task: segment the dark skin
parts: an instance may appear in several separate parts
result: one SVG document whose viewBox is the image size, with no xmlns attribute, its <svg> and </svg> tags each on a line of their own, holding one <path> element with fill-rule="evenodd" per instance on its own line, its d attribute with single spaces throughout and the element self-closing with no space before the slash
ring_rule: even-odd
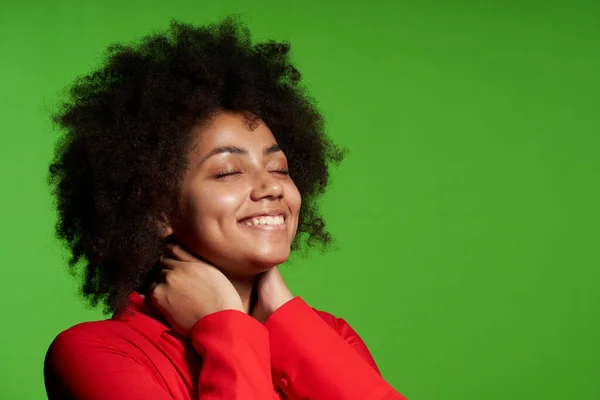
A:
<svg viewBox="0 0 600 400">
<path fill-rule="evenodd" d="M 197 132 L 198 143 L 188 155 L 188 167 L 181 186 L 178 212 L 164 228 L 164 235 L 175 237 L 180 244 L 168 244 L 166 256 L 160 260 L 164 267 L 161 282 L 153 284 L 151 294 L 154 303 L 176 330 L 187 335 L 192 327 L 202 316 L 225 309 L 235 309 L 251 315 L 263 323 L 272 312 L 293 298 L 276 266 L 287 260 L 296 233 L 301 202 L 301 195 L 287 172 L 287 160 L 267 125 L 261 121 L 256 129 L 251 129 L 242 113 L 223 112 Z M 251 301 L 254 293 L 256 304 Z"/>
<path fill-rule="evenodd" d="M 218 113 L 226 110 L 248 116 L 252 132 L 263 122 L 275 137 L 284 154 L 276 151 L 265 154 L 253 149 L 244 159 L 256 161 L 254 155 L 272 159 L 286 158 L 293 181 L 302 198 L 302 210 L 296 224 L 297 230 L 291 249 L 303 256 L 310 247 L 325 250 L 333 242 L 321 213 L 318 201 L 328 186 L 329 167 L 341 161 L 345 153 L 326 136 L 324 119 L 301 83 L 301 75 L 289 59 L 290 44 L 271 41 L 253 44 L 248 29 L 232 17 L 220 22 L 200 27 L 172 21 L 170 29 L 143 38 L 137 45 L 112 45 L 102 66 L 88 75 L 80 77 L 69 87 L 68 94 L 51 119 L 64 132 L 56 146 L 48 177 L 56 203 L 58 218 L 55 229 L 58 238 L 64 241 L 70 252 L 69 271 L 80 280 L 81 294 L 92 308 L 101 304 L 108 315 L 127 305 L 131 291 L 147 294 L 161 267 L 158 261 L 166 243 L 162 224 L 167 224 L 176 230 L 182 245 L 199 257 L 198 248 L 184 237 L 185 223 L 176 224 L 175 218 L 185 204 L 177 204 L 183 178 L 190 179 L 189 160 L 185 157 L 193 151 L 211 151 L 203 146 L 193 148 L 201 138 L 201 130 Z M 221 267 L 242 292 L 249 270 L 254 276 L 287 258 L 277 250 L 279 260 L 267 260 L 264 256 L 247 258 L 242 265 L 231 265 L 232 257 L 215 254 L 209 261 Z M 256 179 L 255 173 L 222 177 L 224 182 L 237 182 L 239 177 Z M 224 158 L 240 161 L 246 156 L 232 152 Z M 202 182 L 210 186 L 218 183 L 206 176 Z M 290 199 L 290 190 L 285 190 L 283 202 Z M 239 208 L 238 215 L 248 212 L 247 208 Z M 262 199 L 262 203 L 273 204 L 277 201 Z M 221 266 L 215 257 L 229 263 Z M 212 246 L 217 251 L 224 247 Z"/>
</svg>

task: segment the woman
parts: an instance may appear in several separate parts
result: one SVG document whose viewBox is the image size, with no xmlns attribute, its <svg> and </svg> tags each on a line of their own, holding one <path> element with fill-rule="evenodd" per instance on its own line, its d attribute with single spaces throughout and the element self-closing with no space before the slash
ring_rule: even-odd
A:
<svg viewBox="0 0 600 400">
<path fill-rule="evenodd" d="M 92 306 L 102 304 L 110 319 L 79 324 L 59 334 L 49 348 L 43 369 L 49 399 L 404 399 L 384 381 L 364 342 L 343 319 L 312 308 L 289 291 L 277 268 L 301 243 L 326 245 L 331 241 L 315 201 L 327 186 L 328 164 L 340 162 L 344 153 L 325 136 L 322 117 L 299 85 L 300 75 L 289 61 L 289 45 L 270 42 L 251 46 L 248 31 L 230 17 L 218 24 L 198 28 L 172 21 L 170 33 L 146 37 L 138 46 L 112 45 L 105 65 L 95 73 L 74 83 L 68 100 L 53 119 L 66 132 L 56 150 L 49 177 L 56 197 L 59 218 L 56 229 L 71 251 L 71 273 L 82 267 L 82 293 Z"/>
</svg>

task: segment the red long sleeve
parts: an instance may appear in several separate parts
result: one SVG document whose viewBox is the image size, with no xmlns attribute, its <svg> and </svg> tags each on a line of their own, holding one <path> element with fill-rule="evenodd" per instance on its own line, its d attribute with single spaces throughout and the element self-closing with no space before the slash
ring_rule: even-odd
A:
<svg viewBox="0 0 600 400">
<path fill-rule="evenodd" d="M 45 383 L 49 400 L 65 399 L 84 400 L 142 400 L 210 400 L 279 399 L 296 400 L 305 398 L 335 400 L 405 400 L 382 377 L 369 351 L 357 333 L 342 319 L 325 312 L 310 308 L 299 296 L 290 300 L 271 315 L 263 325 L 247 314 L 234 310 L 225 310 L 205 316 L 192 328 L 192 338 L 184 338 L 170 330 L 158 314 L 151 309 L 137 292 L 130 294 L 132 305 L 129 313 L 117 313 L 109 320 L 81 323 L 59 334 L 49 347 L 44 366 Z"/>
<path fill-rule="evenodd" d="M 339 319 L 329 314 L 329 318 L 337 321 L 337 333 L 335 321 L 333 325 L 325 321 L 323 312 L 317 313 L 299 297 L 295 297 L 276 310 L 264 323 L 269 332 L 271 348 L 271 365 L 274 381 L 290 399 L 311 399 L 402 400 L 407 400 L 392 388 L 382 377 L 370 353 L 361 338 L 343 319 Z"/>
<path fill-rule="evenodd" d="M 133 399 L 173 399 L 172 393 L 165 389 L 139 361 L 123 350 L 96 336 L 92 323 L 83 323 L 60 334 L 50 347 L 45 364 L 46 383 L 49 399 L 107 400 Z M 194 327 L 192 333 L 192 345 L 203 359 L 197 383 L 198 389 L 194 399 L 208 400 L 227 399 L 235 400 L 252 399 L 277 399 L 271 378 L 268 333 L 264 326 L 247 314 L 234 310 L 225 310 L 203 317 Z"/>
</svg>

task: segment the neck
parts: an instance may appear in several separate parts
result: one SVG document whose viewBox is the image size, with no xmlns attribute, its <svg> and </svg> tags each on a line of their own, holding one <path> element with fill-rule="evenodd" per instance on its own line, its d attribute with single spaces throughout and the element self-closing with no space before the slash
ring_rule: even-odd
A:
<svg viewBox="0 0 600 400">
<path fill-rule="evenodd" d="M 254 277 L 249 280 L 247 279 L 230 279 L 232 284 L 238 293 L 242 301 L 244 312 L 247 314 L 251 314 L 254 305 L 256 301 L 256 295 L 257 295 L 254 284 L 255 280 Z"/>
</svg>

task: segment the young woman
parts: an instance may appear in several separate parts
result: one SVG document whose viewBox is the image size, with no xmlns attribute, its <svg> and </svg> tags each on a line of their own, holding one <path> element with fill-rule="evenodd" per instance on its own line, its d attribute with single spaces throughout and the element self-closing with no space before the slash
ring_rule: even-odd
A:
<svg viewBox="0 0 600 400">
<path fill-rule="evenodd" d="M 217 24 L 199 28 L 173 21 L 169 32 L 146 37 L 136 46 L 112 45 L 105 65 L 95 73 L 74 82 L 68 100 L 53 119 L 65 133 L 57 147 L 49 175 L 59 215 L 56 232 L 71 250 L 70 271 L 82 277 L 81 293 L 93 307 L 102 304 L 110 319 L 78 324 L 59 334 L 48 349 L 43 372 L 49 399 L 404 399 L 382 377 L 364 342 L 345 320 L 315 309 L 290 292 L 277 268 L 302 244 L 327 246 L 331 240 L 316 202 L 327 186 L 329 164 L 341 161 L 344 153 L 324 134 L 323 119 L 300 85 L 300 74 L 290 63 L 287 44 L 271 42 L 251 45 L 248 30 L 230 17 Z"/>
</svg>

